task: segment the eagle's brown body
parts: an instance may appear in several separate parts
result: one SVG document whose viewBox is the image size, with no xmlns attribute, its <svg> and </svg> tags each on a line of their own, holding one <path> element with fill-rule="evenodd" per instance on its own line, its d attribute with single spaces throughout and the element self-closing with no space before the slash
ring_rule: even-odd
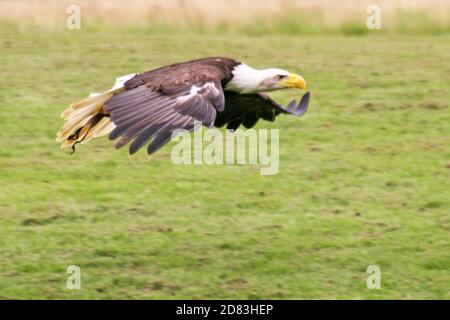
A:
<svg viewBox="0 0 450 320">
<path fill-rule="evenodd" d="M 226 124 L 228 129 L 236 129 L 242 124 L 249 129 L 261 118 L 272 121 L 280 113 L 302 114 L 306 111 L 307 101 L 300 106 L 291 103 L 288 109 L 283 108 L 265 94 L 259 93 L 242 95 L 235 92 L 226 90 L 226 85 L 233 77 L 233 69 L 241 63 L 230 58 L 214 57 L 173 64 L 136 75 L 124 83 L 123 87 L 114 89 L 94 97 L 88 98 L 74 104 L 61 115 L 68 120 L 58 134 L 58 141 L 62 141 L 64 146 L 73 146 L 80 142 L 84 143 L 95 137 L 108 134 L 111 140 L 118 139 L 116 147 L 120 147 L 130 142 L 130 154 L 134 153 L 151 140 L 147 150 L 150 155 L 168 142 L 177 129 L 194 130 L 197 122 L 209 127 L 215 125 L 220 127 Z"/>
<path fill-rule="evenodd" d="M 209 58 L 198 59 L 186 62 L 178 63 L 162 67 L 146 72 L 137 75 L 125 83 L 125 89 L 129 90 L 145 84 L 150 87 L 157 88 L 161 87 L 174 89 L 211 81 L 221 80 L 223 88 L 232 77 L 232 69 L 241 62 L 232 59 L 223 57 L 214 57 Z"/>
</svg>

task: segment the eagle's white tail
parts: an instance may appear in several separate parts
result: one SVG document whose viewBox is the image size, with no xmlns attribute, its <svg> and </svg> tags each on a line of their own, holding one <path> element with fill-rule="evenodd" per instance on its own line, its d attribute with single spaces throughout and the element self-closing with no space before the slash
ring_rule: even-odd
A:
<svg viewBox="0 0 450 320">
<path fill-rule="evenodd" d="M 123 83 L 135 75 L 128 75 L 116 79 L 116 83 L 111 90 L 98 94 L 93 94 L 89 97 L 72 104 L 69 108 L 62 112 L 61 117 L 67 121 L 58 132 L 56 141 L 62 143 L 60 147 L 72 147 L 73 151 L 76 143 L 87 143 L 92 139 L 98 137 L 103 136 L 111 132 L 116 127 L 110 120 L 110 115 L 104 109 L 104 103 L 116 94 L 124 90 Z"/>
<path fill-rule="evenodd" d="M 104 103 L 117 93 L 124 90 L 120 87 L 119 89 L 111 90 L 95 96 L 87 98 L 73 104 L 61 114 L 61 118 L 65 118 L 66 122 L 58 132 L 56 142 L 62 142 L 61 147 L 73 147 L 78 143 L 85 143 L 89 141 L 93 138 L 99 137 L 107 134 L 113 130 L 115 126 L 109 119 L 109 114 L 104 109 Z"/>
</svg>

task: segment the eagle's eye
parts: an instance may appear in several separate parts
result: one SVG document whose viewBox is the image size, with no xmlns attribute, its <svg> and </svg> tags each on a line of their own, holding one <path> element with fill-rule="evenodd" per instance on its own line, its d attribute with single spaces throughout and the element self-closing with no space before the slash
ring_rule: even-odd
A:
<svg viewBox="0 0 450 320">
<path fill-rule="evenodd" d="M 287 77 L 286 76 L 286 75 L 278 75 L 275 77 L 277 80 L 281 80 Z"/>
</svg>

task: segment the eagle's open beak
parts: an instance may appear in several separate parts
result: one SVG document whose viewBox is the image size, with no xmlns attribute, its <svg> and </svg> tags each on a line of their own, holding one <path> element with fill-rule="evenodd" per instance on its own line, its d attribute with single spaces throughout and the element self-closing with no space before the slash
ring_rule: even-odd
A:
<svg viewBox="0 0 450 320">
<path fill-rule="evenodd" d="M 287 78 L 283 79 L 279 84 L 284 87 L 289 88 L 295 88 L 307 90 L 306 82 L 303 78 L 303 77 L 299 75 L 294 73 L 290 73 Z"/>
</svg>

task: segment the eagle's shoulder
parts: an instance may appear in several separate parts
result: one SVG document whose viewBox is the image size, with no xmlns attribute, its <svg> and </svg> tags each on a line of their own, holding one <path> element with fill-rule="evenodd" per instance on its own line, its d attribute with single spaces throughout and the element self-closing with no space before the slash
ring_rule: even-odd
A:
<svg viewBox="0 0 450 320">
<path fill-rule="evenodd" d="M 233 69 L 241 63 L 233 58 L 219 57 L 210 57 L 208 58 L 204 58 L 192 60 L 185 62 L 177 63 L 155 69 L 142 73 L 136 75 L 124 84 L 126 90 L 132 89 L 145 84 L 150 87 L 171 86 L 177 83 L 186 85 L 199 83 L 207 81 L 215 81 L 219 82 L 224 80 L 226 81 L 231 79 Z"/>
</svg>

